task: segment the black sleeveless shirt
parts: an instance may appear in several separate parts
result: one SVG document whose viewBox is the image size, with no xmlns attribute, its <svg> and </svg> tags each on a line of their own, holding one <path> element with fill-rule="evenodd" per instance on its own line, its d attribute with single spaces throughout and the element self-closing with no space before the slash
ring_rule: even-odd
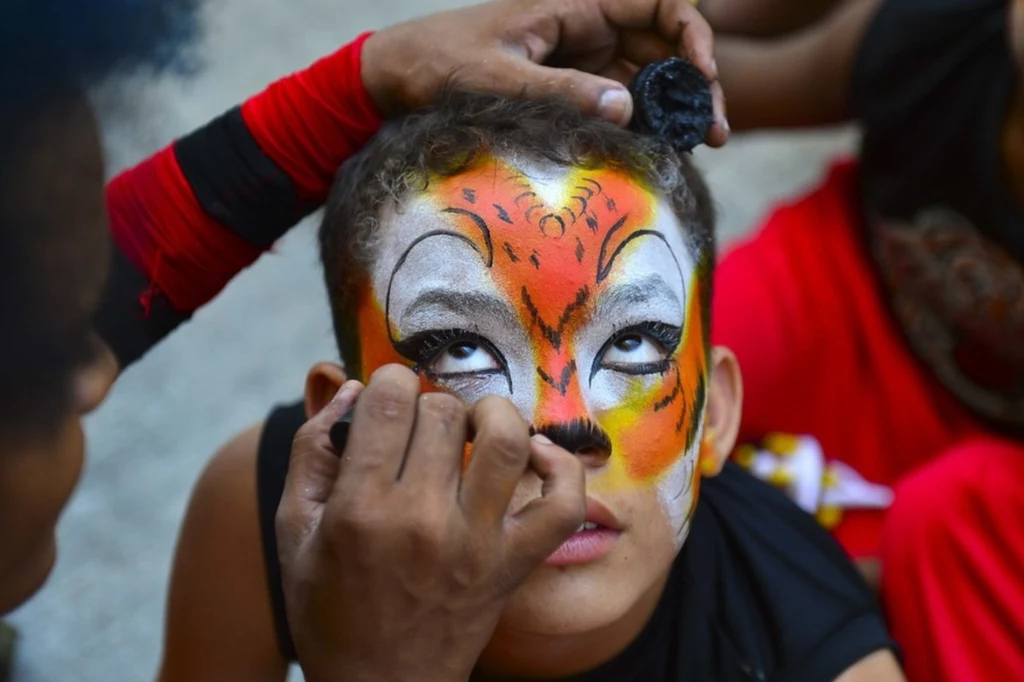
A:
<svg viewBox="0 0 1024 682">
<path fill-rule="evenodd" d="M 815 521 L 775 490 L 729 463 L 720 475 L 702 483 L 698 506 L 689 536 L 674 565 L 663 596 L 650 621 L 635 641 L 620 655 L 597 669 L 562 682 L 737 682 L 769 680 L 784 682 L 829 682 L 865 656 L 882 649 L 896 650 L 871 594 L 839 546 Z M 265 563 L 281 653 L 289 660 L 296 659 L 286 620 L 273 520 L 283 491 L 293 437 L 305 420 L 302 404 L 274 409 L 266 423 L 259 446 L 257 484 Z"/>
</svg>

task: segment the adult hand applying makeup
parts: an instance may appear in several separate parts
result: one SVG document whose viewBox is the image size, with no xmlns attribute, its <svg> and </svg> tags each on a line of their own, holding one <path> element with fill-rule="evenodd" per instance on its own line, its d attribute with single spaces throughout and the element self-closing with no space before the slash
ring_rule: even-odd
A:
<svg viewBox="0 0 1024 682">
<path fill-rule="evenodd" d="M 530 439 L 528 426 L 511 403 L 498 397 L 486 398 L 467 409 L 456 397 L 441 393 L 419 394 L 419 378 L 405 367 L 390 365 L 375 372 L 365 389 L 355 381 L 346 383 L 331 403 L 300 430 L 295 439 L 285 492 L 276 518 L 290 629 L 306 679 L 311 682 L 375 680 L 466 680 L 490 637 L 507 598 L 585 519 L 584 469 L 576 457 L 553 445 Z M 517 484 L 529 467 L 543 480 L 542 495 L 510 515 L 509 504 Z M 328 429 L 358 398 L 358 402 L 346 448 L 339 458 L 330 445 Z M 470 460 L 463 473 L 463 454 L 467 433 L 475 433 Z"/>
<path fill-rule="evenodd" d="M 728 133 L 722 91 L 718 84 L 710 26 L 689 0 L 495 0 L 436 14 L 364 34 L 302 70 L 272 83 L 263 91 L 113 179 L 107 187 L 107 214 L 116 251 L 102 300 L 95 315 L 97 330 L 115 354 L 121 369 L 129 365 L 211 299 L 300 220 L 323 203 L 340 166 L 378 131 L 384 117 L 434 102 L 445 87 L 533 99 L 567 98 L 585 113 L 628 125 L 634 106 L 627 85 L 641 66 L 683 55 L 709 80 L 715 117 L 704 142 L 715 147 L 725 143 Z"/>
<path fill-rule="evenodd" d="M 624 126 L 632 114 L 632 99 L 624 86 L 640 66 L 671 56 L 684 56 L 710 80 L 716 119 L 706 142 L 713 147 L 724 144 L 728 136 L 724 102 L 713 57 L 713 36 L 709 25 L 690 0 L 498 0 L 488 3 L 433 15 L 381 30 L 364 43 L 362 81 L 378 106 L 387 114 L 429 103 L 446 82 L 463 89 L 534 98 L 561 96 L 571 99 L 585 114 L 598 115 Z"/>
</svg>

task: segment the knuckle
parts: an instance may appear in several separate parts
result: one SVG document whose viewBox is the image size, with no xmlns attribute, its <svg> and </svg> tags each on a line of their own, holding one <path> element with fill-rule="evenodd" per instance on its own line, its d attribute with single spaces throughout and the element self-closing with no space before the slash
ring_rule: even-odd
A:
<svg viewBox="0 0 1024 682">
<path fill-rule="evenodd" d="M 315 443 L 318 432 L 315 426 L 312 422 L 306 421 L 296 432 L 293 438 L 292 447 L 293 453 L 300 451 L 309 446 Z"/>
<path fill-rule="evenodd" d="M 485 442 L 485 446 L 491 457 L 507 465 L 511 465 L 527 461 L 529 445 L 528 430 L 506 425 L 498 425 L 489 430 Z"/>
<path fill-rule="evenodd" d="M 523 578 L 511 562 L 504 562 L 496 568 L 493 578 L 493 582 L 495 590 L 498 595 L 505 596 L 513 594 L 522 584 Z"/>
<path fill-rule="evenodd" d="M 362 543 L 360 539 L 378 537 L 382 534 L 381 524 L 374 513 L 367 507 L 351 503 L 343 503 L 325 510 L 322 522 L 323 533 L 330 539 L 352 550 Z"/>
<path fill-rule="evenodd" d="M 445 525 L 437 515 L 421 514 L 406 522 L 406 535 L 417 556 L 424 557 L 432 557 L 440 554 L 445 544 L 446 534 Z"/>
<path fill-rule="evenodd" d="M 279 538 L 293 532 L 296 526 L 300 525 L 301 520 L 297 516 L 291 505 L 288 501 L 284 500 L 279 506 L 275 516 L 275 530 L 276 534 Z"/>
<path fill-rule="evenodd" d="M 418 378 L 412 370 L 403 365 L 392 363 L 377 368 L 372 374 L 368 383 L 368 387 L 385 383 L 398 383 L 408 386 L 418 386 L 419 382 Z"/>
<path fill-rule="evenodd" d="M 547 454 L 550 467 L 562 478 L 568 478 L 582 475 L 585 470 L 585 466 L 580 456 L 556 443 L 557 447 L 548 449 Z"/>
<path fill-rule="evenodd" d="M 410 412 L 415 409 L 418 392 L 418 384 L 414 374 L 406 368 L 395 368 L 391 371 L 384 372 L 393 368 L 387 367 L 375 373 L 370 386 L 365 391 L 362 398 L 371 417 L 386 420 L 390 420 Z"/>
<path fill-rule="evenodd" d="M 325 535 L 331 538 L 341 538 L 358 533 L 359 527 L 357 517 L 350 513 L 350 507 L 339 505 L 337 507 L 329 508 L 325 510 L 321 523 L 321 527 Z"/>
<path fill-rule="evenodd" d="M 562 528 L 575 529 L 585 520 L 586 512 L 586 501 L 585 496 L 572 493 L 552 499 L 550 507 L 551 517 L 551 523 Z"/>
<path fill-rule="evenodd" d="M 465 408 L 462 402 L 453 396 L 446 393 L 429 393 L 419 396 L 419 411 L 424 415 L 450 428 L 460 427 L 465 418 Z"/>
<path fill-rule="evenodd" d="M 509 408 L 516 409 L 507 400 L 499 396 L 491 394 L 483 397 L 475 403 L 474 410 L 484 416 L 497 412 L 501 412 Z"/>
<path fill-rule="evenodd" d="M 504 397 L 490 395 L 483 398 L 474 405 L 474 419 L 478 432 L 489 437 L 496 437 L 521 439 L 525 442 L 529 435 L 529 427 L 514 405 Z"/>
</svg>

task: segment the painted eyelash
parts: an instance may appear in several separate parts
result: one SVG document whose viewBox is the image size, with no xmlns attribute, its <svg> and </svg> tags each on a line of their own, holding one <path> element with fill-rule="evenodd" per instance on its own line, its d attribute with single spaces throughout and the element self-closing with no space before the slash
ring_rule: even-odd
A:
<svg viewBox="0 0 1024 682">
<path fill-rule="evenodd" d="M 617 339 L 631 333 L 639 333 L 647 336 L 658 342 L 664 349 L 667 355 L 673 354 L 677 349 L 681 341 L 682 331 L 681 327 L 655 321 L 645 321 L 619 331 L 612 338 Z"/>
<path fill-rule="evenodd" d="M 682 331 L 680 327 L 656 321 L 645 321 L 617 330 L 602 347 L 595 360 L 591 373 L 591 380 L 600 369 L 609 369 L 624 374 L 638 376 L 666 372 L 672 364 L 671 358 L 677 349 L 681 341 Z M 639 364 L 617 363 L 602 363 L 601 360 L 609 348 L 622 338 L 631 335 L 636 335 L 648 337 L 659 344 L 665 350 L 665 358 L 661 360 Z"/>
<path fill-rule="evenodd" d="M 462 329 L 429 330 L 415 334 L 395 344 L 395 348 L 401 355 L 414 363 L 413 370 L 432 379 L 454 379 L 495 374 L 506 374 L 507 364 L 503 355 L 485 338 L 477 333 Z M 458 342 L 473 344 L 492 354 L 502 367 L 500 369 L 480 370 L 471 372 L 443 373 L 436 373 L 424 366 L 434 362 L 445 349 Z"/>
<path fill-rule="evenodd" d="M 455 341 L 459 340 L 474 341 L 472 333 L 464 330 L 456 329 L 446 329 L 444 330 L 429 330 L 415 334 L 395 344 L 395 349 L 402 355 L 414 363 L 420 364 L 429 362 L 436 358 L 441 351 Z"/>
<path fill-rule="evenodd" d="M 671 359 L 667 357 L 662 360 L 639 364 L 621 364 L 611 363 L 604 365 L 604 368 L 613 370 L 623 374 L 641 376 L 641 375 L 662 374 L 668 371 L 671 364 Z"/>
</svg>

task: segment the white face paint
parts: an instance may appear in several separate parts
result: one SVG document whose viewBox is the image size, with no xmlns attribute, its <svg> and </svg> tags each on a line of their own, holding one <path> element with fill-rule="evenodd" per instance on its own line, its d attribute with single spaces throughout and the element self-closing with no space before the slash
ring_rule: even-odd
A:
<svg viewBox="0 0 1024 682">
<path fill-rule="evenodd" d="M 669 205 L 624 173 L 606 169 L 531 168 L 529 176 L 503 162 L 491 160 L 453 178 L 432 178 L 427 189 L 384 220 L 370 287 L 359 309 L 359 329 L 364 373 L 388 362 L 404 362 L 418 368 L 426 390 L 448 390 L 469 403 L 491 393 L 509 398 L 533 426 L 582 456 L 587 465 L 587 496 L 609 510 L 620 529 L 611 551 L 597 560 L 567 567 L 539 569 L 511 602 L 502 621 L 520 631 L 556 633 L 605 626 L 635 606 L 664 578 L 687 534 L 698 491 L 698 464 L 706 385 L 707 358 L 701 314 L 698 270 L 686 232 Z M 529 473 L 517 489 L 514 510 L 539 494 L 539 480 Z"/>
<path fill-rule="evenodd" d="M 589 472 L 589 491 L 596 495 L 645 490 L 656 495 L 678 549 L 694 504 L 704 398 L 705 361 L 694 260 L 683 229 L 668 204 L 623 174 L 613 171 L 534 167 L 526 173 L 495 162 L 464 175 L 438 180 L 385 220 L 371 282 L 375 300 L 387 320 L 388 340 L 396 353 L 419 369 L 429 386 L 454 393 L 469 403 L 491 393 L 509 398 L 535 427 L 563 435 L 570 449 L 596 449 L 608 456 L 603 465 Z M 364 356 L 368 346 L 381 340 L 364 339 Z"/>
</svg>

